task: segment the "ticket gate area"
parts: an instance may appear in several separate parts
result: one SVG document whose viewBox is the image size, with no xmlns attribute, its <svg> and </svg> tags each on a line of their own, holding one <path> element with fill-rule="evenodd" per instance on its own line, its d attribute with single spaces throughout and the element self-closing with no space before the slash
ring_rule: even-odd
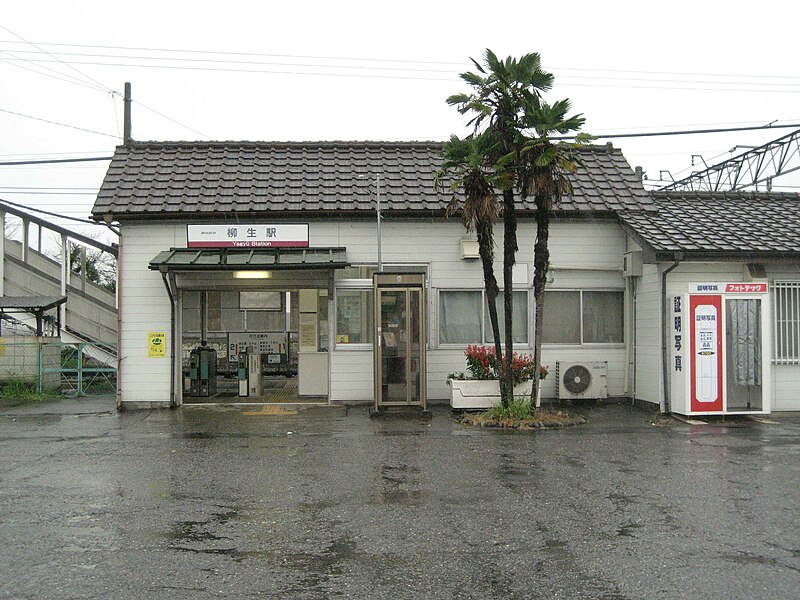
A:
<svg viewBox="0 0 800 600">
<path fill-rule="evenodd" d="M 261 354 L 256 352 L 251 352 L 247 349 L 238 353 L 237 367 L 238 391 L 239 397 L 260 397 L 262 393 L 263 379 Z"/>
<path fill-rule="evenodd" d="M 425 275 L 420 273 L 392 273 L 380 272 L 373 276 L 375 299 L 375 345 L 374 349 L 375 409 L 379 411 L 395 407 L 419 407 L 426 410 L 425 307 L 424 297 Z"/>
<path fill-rule="evenodd" d="M 216 374 L 217 353 L 213 348 L 206 346 L 200 346 L 191 350 L 189 357 L 189 395 L 196 397 L 208 397 L 213 396 L 216 392 L 217 372 Z"/>
</svg>

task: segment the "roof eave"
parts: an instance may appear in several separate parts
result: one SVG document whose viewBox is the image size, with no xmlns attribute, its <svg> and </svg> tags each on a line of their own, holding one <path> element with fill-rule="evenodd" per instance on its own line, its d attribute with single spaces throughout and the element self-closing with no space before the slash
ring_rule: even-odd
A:
<svg viewBox="0 0 800 600">
<path fill-rule="evenodd" d="M 733 262 L 747 260 L 792 260 L 796 261 L 800 260 L 800 251 L 774 251 L 752 250 L 655 250 L 654 255 L 656 262 L 680 261 L 685 262 Z"/>
</svg>

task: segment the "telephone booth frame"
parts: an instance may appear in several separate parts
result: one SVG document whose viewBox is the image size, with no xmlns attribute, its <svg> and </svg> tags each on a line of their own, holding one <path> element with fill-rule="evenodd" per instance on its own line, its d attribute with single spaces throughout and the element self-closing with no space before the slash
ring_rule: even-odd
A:
<svg viewBox="0 0 800 600">
<path fill-rule="evenodd" d="M 421 273 L 379 272 L 373 275 L 375 317 L 374 354 L 374 380 L 375 410 L 379 411 L 394 408 L 416 408 L 427 409 L 426 352 L 426 314 L 425 275 Z"/>
</svg>

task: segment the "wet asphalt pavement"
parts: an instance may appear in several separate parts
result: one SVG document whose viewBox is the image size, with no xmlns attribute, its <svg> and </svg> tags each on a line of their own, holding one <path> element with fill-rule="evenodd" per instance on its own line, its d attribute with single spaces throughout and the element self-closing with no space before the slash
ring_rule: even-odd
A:
<svg viewBox="0 0 800 600">
<path fill-rule="evenodd" d="M 483 598 L 725 598 L 794 598 L 800 586 L 800 416 L 773 416 L 767 424 L 743 419 L 697 427 L 675 420 L 652 424 L 655 415 L 617 404 L 584 409 L 590 424 L 574 429 L 506 433 L 462 428 L 446 406 L 435 406 L 431 421 L 371 420 L 366 406 L 310 408 L 291 415 L 260 413 L 260 406 L 241 409 L 184 408 L 174 411 L 115 413 L 111 402 L 65 401 L 32 409 L 5 409 L 0 420 L 0 598 Z"/>
</svg>

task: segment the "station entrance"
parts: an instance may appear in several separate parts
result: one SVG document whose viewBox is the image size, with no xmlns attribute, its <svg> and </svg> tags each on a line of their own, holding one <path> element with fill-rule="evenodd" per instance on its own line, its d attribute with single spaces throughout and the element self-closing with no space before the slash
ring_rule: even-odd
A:
<svg viewBox="0 0 800 600">
<path fill-rule="evenodd" d="M 183 403 L 232 402 L 301 402 L 298 386 L 299 352 L 300 290 L 234 289 L 230 290 L 187 290 L 181 292 L 181 362 Z M 313 295 L 320 310 L 315 312 L 324 325 L 327 321 L 327 294 L 320 295 L 318 290 L 303 290 L 303 295 Z M 327 352 L 327 336 L 323 333 L 318 340 L 315 352 Z M 315 402 L 327 399 L 314 397 Z"/>
<path fill-rule="evenodd" d="M 161 272 L 173 307 L 172 326 L 175 351 L 173 357 L 173 404 L 242 403 L 328 403 L 329 373 L 332 323 L 328 316 L 332 313 L 334 269 L 346 266 L 344 248 L 261 248 L 244 250 L 187 248 L 164 251 L 151 261 L 150 268 Z"/>
</svg>

